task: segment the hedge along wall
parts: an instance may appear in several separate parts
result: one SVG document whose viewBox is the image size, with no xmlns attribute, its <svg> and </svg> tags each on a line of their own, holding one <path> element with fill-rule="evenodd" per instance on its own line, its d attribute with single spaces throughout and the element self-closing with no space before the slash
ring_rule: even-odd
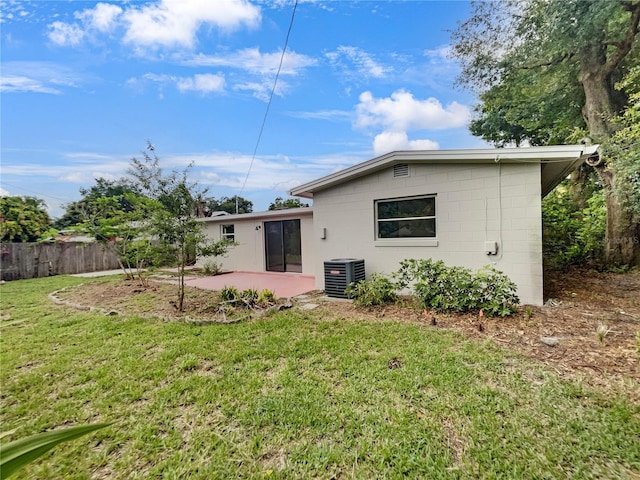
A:
<svg viewBox="0 0 640 480">
<path fill-rule="evenodd" d="M 0 280 L 13 280 L 44 277 L 61 274 L 68 274 L 92 272 L 120 268 L 117 255 L 113 252 L 106 250 L 101 244 L 95 243 L 71 242 L 67 243 L 0 243 Z"/>
</svg>

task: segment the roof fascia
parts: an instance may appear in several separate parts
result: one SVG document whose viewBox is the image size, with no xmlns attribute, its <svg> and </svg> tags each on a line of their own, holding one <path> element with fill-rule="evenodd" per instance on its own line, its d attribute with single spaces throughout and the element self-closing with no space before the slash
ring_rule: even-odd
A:
<svg viewBox="0 0 640 480">
<path fill-rule="evenodd" d="M 197 220 L 207 223 L 212 223 L 216 222 L 221 223 L 229 223 L 233 221 L 265 219 L 288 217 L 292 218 L 312 215 L 313 211 L 313 207 L 300 207 L 278 210 L 273 210 L 240 214 L 233 214 L 222 216 L 200 218 Z"/>
<path fill-rule="evenodd" d="M 599 145 L 560 145 L 558 146 L 476 149 L 395 151 L 369 160 L 291 189 L 288 194 L 305 198 L 313 198 L 313 193 L 380 170 L 396 163 L 465 164 L 477 164 L 499 162 L 506 163 L 560 161 L 565 160 L 569 162 L 582 161 L 597 152 Z"/>
</svg>

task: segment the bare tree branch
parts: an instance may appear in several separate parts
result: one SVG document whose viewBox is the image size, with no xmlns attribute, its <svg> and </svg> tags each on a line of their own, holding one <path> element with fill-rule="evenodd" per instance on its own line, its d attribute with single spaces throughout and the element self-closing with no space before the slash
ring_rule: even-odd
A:
<svg viewBox="0 0 640 480">
<path fill-rule="evenodd" d="M 576 54 L 572 50 L 571 52 L 567 52 L 563 55 L 547 62 L 541 62 L 536 64 L 526 65 L 519 66 L 518 68 L 522 70 L 529 70 L 561 64 L 563 62 L 571 58 Z"/>
</svg>

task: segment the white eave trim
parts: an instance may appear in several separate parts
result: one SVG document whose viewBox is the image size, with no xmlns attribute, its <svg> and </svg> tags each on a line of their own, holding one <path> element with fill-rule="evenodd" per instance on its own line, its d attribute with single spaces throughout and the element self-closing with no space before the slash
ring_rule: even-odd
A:
<svg viewBox="0 0 640 480">
<path fill-rule="evenodd" d="M 289 191 L 289 195 L 307 198 L 313 198 L 314 192 L 357 178 L 398 163 L 429 163 L 436 164 L 440 163 L 461 164 L 490 163 L 499 161 L 503 163 L 536 162 L 554 161 L 581 162 L 598 151 L 598 145 L 560 145 L 558 146 L 476 149 L 433 150 L 395 151 L 369 160 L 294 188 Z"/>
</svg>

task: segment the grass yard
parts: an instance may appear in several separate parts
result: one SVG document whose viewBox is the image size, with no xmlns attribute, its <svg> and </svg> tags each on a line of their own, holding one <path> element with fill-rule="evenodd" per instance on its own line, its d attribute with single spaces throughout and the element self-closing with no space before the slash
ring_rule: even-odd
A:
<svg viewBox="0 0 640 480">
<path fill-rule="evenodd" d="M 3 431 L 15 430 L 9 440 L 64 425 L 113 421 L 113 426 L 56 448 L 15 478 L 161 478 L 165 479 L 266 478 L 639 478 L 640 474 L 640 407 L 624 395 L 616 396 L 565 379 L 489 342 L 472 340 L 452 331 L 430 329 L 427 325 L 388 321 L 354 321 L 293 309 L 262 320 L 236 324 L 204 326 L 78 311 L 53 304 L 46 295 L 55 290 L 88 281 L 68 276 L 11 282 L 1 285 L 1 388 L 0 419 Z"/>
</svg>

